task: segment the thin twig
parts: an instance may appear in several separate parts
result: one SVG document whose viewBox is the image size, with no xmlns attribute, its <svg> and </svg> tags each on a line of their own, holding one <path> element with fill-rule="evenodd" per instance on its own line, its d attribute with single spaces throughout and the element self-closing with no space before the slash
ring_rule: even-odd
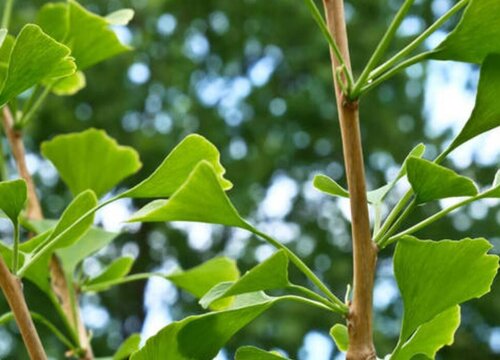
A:
<svg viewBox="0 0 500 360">
<path fill-rule="evenodd" d="M 353 299 L 350 305 L 348 318 L 349 346 L 347 353 L 347 360 L 372 360 L 376 358 L 372 335 L 372 306 L 374 277 L 377 255 L 377 249 L 371 238 L 363 159 L 359 120 L 358 101 L 352 102 L 343 95 L 335 75 L 336 69 L 339 65 L 332 53 L 331 56 L 333 74 L 342 138 L 344 158 L 351 206 L 353 253 Z M 329 29 L 340 48 L 343 57 L 350 71 L 350 60 L 346 24 L 344 16 L 344 7 L 343 0 L 323 0 Z"/>
<path fill-rule="evenodd" d="M 3 258 L 0 255 L 0 286 L 8 302 L 14 316 L 24 342 L 29 354 L 31 360 L 46 360 L 47 358 L 42 344 L 35 327 L 25 300 L 22 289 L 22 285 L 18 278 L 13 275 L 9 270 Z"/>
<path fill-rule="evenodd" d="M 4 105 L 3 110 L 3 127 L 11 148 L 12 154 L 16 162 L 16 164 L 20 177 L 26 181 L 28 192 L 28 205 L 27 214 L 28 218 L 37 220 L 43 218 L 43 214 L 32 178 L 29 172 L 26 161 L 25 148 L 22 139 L 22 132 L 15 130 L 14 124 L 15 124 L 13 115 L 8 107 Z"/>
</svg>

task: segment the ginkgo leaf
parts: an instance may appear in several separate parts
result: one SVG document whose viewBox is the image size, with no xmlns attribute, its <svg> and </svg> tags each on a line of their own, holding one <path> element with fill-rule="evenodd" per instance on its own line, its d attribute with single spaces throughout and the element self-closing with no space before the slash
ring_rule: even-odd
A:
<svg viewBox="0 0 500 360">
<path fill-rule="evenodd" d="M 237 307 L 222 311 L 188 317 L 180 321 L 174 322 L 161 330 L 147 341 L 144 347 L 132 355 L 131 360 L 169 359 L 182 360 L 212 360 L 231 337 L 237 332 L 273 305 L 280 298 L 271 298 L 264 295 L 241 295 Z"/>
<path fill-rule="evenodd" d="M 215 301 L 223 298 L 240 294 L 273 289 L 282 289 L 286 287 L 290 284 L 288 278 L 288 257 L 284 251 L 280 250 L 260 264 L 256 266 L 243 275 L 239 280 L 222 283 L 216 286 L 206 293 L 200 301 L 201 305 L 206 308 Z"/>
<path fill-rule="evenodd" d="M 52 249 L 63 248 L 71 245 L 78 241 L 90 228 L 93 222 L 94 216 L 93 212 L 89 214 L 88 213 L 97 206 L 97 199 L 95 195 L 92 191 L 88 190 L 78 195 L 68 206 L 62 214 L 60 219 L 51 233 L 47 240 Z M 78 224 L 74 224 L 84 216 L 85 216 Z M 71 225 L 71 229 L 67 230 Z"/>
<path fill-rule="evenodd" d="M 416 195 L 417 203 L 423 203 L 444 198 L 464 196 L 475 196 L 478 192 L 477 188 L 472 180 L 466 177 L 458 175 L 454 171 L 424 159 L 414 158 L 410 158 L 407 163 L 408 179 Z"/>
<path fill-rule="evenodd" d="M 479 196 L 483 198 L 500 198 L 500 171 L 499 169 L 496 173 L 496 174 L 492 183 L 492 186 L 487 190 L 481 193 Z"/>
<path fill-rule="evenodd" d="M 79 70 L 84 70 L 104 60 L 130 50 L 128 46 L 123 45 L 110 27 L 111 22 L 107 18 L 99 16 L 89 11 L 84 8 L 74 0 L 69 0 L 68 3 L 49 3 L 44 5 L 39 12 L 37 19 L 37 23 L 50 35 L 59 41 L 63 42 L 71 48 L 72 55 L 76 60 L 77 65 Z M 122 23 L 126 17 L 118 12 L 111 20 L 118 21 L 118 17 Z M 125 15 L 130 16 L 130 11 L 126 11 Z"/>
<path fill-rule="evenodd" d="M 155 171 L 146 179 L 125 193 L 124 196 L 135 198 L 167 198 L 173 195 L 186 180 L 189 176 L 196 165 L 204 160 L 211 164 L 223 189 L 228 191 L 233 185 L 223 177 L 225 170 L 220 161 L 220 155 L 218 149 L 210 142 L 202 136 L 195 134 L 191 134 L 182 140 L 170 153 Z"/>
<path fill-rule="evenodd" d="M 0 93 L 0 106 L 6 103 L 26 90 L 37 84 L 47 80 L 60 78 L 68 76 L 74 73 L 76 69 L 75 63 L 70 55 L 70 49 L 64 45 L 59 43 L 43 32 L 39 26 L 30 24 L 24 26 L 14 43 L 11 51 L 6 75 Z"/>
<path fill-rule="evenodd" d="M 120 346 L 113 356 L 112 360 L 124 360 L 129 359 L 130 355 L 135 352 L 139 350 L 141 339 L 141 338 L 140 334 L 133 334 L 127 338 Z"/>
<path fill-rule="evenodd" d="M 498 15 L 500 12 L 500 3 L 496 0 L 470 0 L 468 5 L 459 23 L 455 28 L 435 50 L 431 53 L 431 57 L 441 60 L 450 60 L 477 63 L 482 63 L 486 56 L 493 53 L 500 53 L 500 44 L 498 40 L 500 37 L 500 26 L 498 20 Z"/>
<path fill-rule="evenodd" d="M 86 86 L 86 79 L 84 73 L 80 71 L 74 72 L 74 74 L 59 80 L 58 80 L 51 85 L 51 89 L 53 93 L 59 96 L 69 96 L 75 94 Z"/>
<path fill-rule="evenodd" d="M 179 270 L 165 277 L 177 286 L 190 293 L 197 298 L 201 298 L 212 288 L 218 284 L 230 281 L 234 281 L 238 279 L 240 275 L 239 271 L 234 260 L 224 257 L 216 257 L 198 266 L 185 271 Z M 226 301 L 215 304 L 212 308 L 217 309 L 227 307 L 230 303 L 230 301 Z"/>
<path fill-rule="evenodd" d="M 420 143 L 420 144 L 413 148 L 405 159 L 396 178 L 389 183 L 377 189 L 367 192 L 367 199 L 369 203 L 376 205 L 381 203 L 389 192 L 401 178 L 405 176 L 407 172 L 407 161 L 412 157 L 416 157 L 421 158 L 425 151 L 425 145 Z M 320 191 L 329 195 L 334 196 L 349 198 L 349 192 L 331 178 L 325 175 L 319 174 L 314 177 L 313 182 L 313 186 Z"/>
<path fill-rule="evenodd" d="M 346 326 L 341 324 L 335 324 L 330 330 L 330 335 L 334 341 L 337 347 L 340 351 L 345 352 L 348 350 L 349 345 L 349 341 L 348 330 Z"/>
<path fill-rule="evenodd" d="M 91 227 L 89 231 L 83 235 L 83 237 L 78 241 L 70 246 L 55 250 L 60 259 L 64 270 L 68 274 L 72 274 L 76 268 L 84 259 L 97 252 L 112 242 L 119 234 L 117 233 L 109 232 L 99 228 Z"/>
<path fill-rule="evenodd" d="M 57 136 L 49 141 L 42 143 L 41 150 L 43 155 L 52 162 L 57 169 L 61 177 L 75 196 L 86 189 L 91 189 L 100 197 L 104 195 L 122 180 L 138 171 L 141 166 L 138 154 L 133 148 L 118 145 L 116 141 L 107 135 L 103 130 L 91 129 L 79 133 L 75 133 Z"/>
<path fill-rule="evenodd" d="M 420 158 L 424 155 L 426 148 L 424 144 L 420 143 L 412 149 L 405 159 L 396 177 L 389 183 L 377 189 L 371 191 L 367 194 L 369 202 L 373 204 L 381 204 L 387 195 L 396 184 L 399 180 L 407 174 L 407 163 L 409 159 L 413 157 Z"/>
<path fill-rule="evenodd" d="M 201 161 L 192 172 L 184 184 L 167 200 L 157 200 L 150 203 L 135 213 L 129 221 L 134 222 L 185 221 L 201 222 L 219 224 L 230 226 L 240 227 L 244 229 L 253 229 L 240 216 L 232 204 L 222 188 L 218 177 L 212 165 L 206 161 Z"/>
<path fill-rule="evenodd" d="M 41 7 L 37 14 L 36 23 L 50 36 L 60 42 L 63 42 L 68 32 L 69 24 L 69 15 L 67 2 L 60 2 L 54 3 L 48 2 Z"/>
<path fill-rule="evenodd" d="M 6 33 L 5 32 L 5 36 L 1 45 L 0 46 L 0 87 L 4 82 L 7 74 L 8 64 L 10 56 L 15 40 L 13 36 Z"/>
<path fill-rule="evenodd" d="M 456 305 L 471 299 L 480 297 L 490 291 L 490 287 L 498 269 L 498 256 L 486 254 L 493 246 L 484 239 L 466 239 L 458 241 L 444 240 L 439 241 L 419 240 L 413 237 L 405 236 L 397 243 L 394 259 L 394 273 L 403 298 L 404 310 L 400 341 L 405 343 L 420 326 L 430 321 L 439 314 Z"/>
<path fill-rule="evenodd" d="M 329 195 L 347 198 L 349 197 L 349 192 L 340 185 L 334 180 L 327 176 L 322 174 L 319 174 L 314 177 L 313 182 L 313 186 L 320 191 Z"/>
<path fill-rule="evenodd" d="M 7 29 L 0 29 L 0 48 L 2 47 L 4 42 L 7 37 L 8 32 Z"/>
<path fill-rule="evenodd" d="M 85 282 L 85 286 L 97 285 L 109 282 L 114 280 L 119 279 L 124 277 L 130 272 L 135 260 L 133 257 L 128 256 L 124 256 L 114 260 L 111 264 L 106 267 L 101 273 Z M 100 290 L 102 291 L 107 289 L 107 287 Z"/>
<path fill-rule="evenodd" d="M 274 351 L 272 352 L 265 351 L 255 347 L 249 346 L 243 346 L 245 347 L 240 347 L 237 351 L 235 355 L 235 360 L 290 360 L 282 356 L 278 353 Z"/>
<path fill-rule="evenodd" d="M 500 126 L 500 105 L 498 101 L 500 94 L 500 55 L 492 54 L 486 58 L 481 68 L 480 77 L 476 99 L 475 106 L 470 117 L 460 132 L 447 149 L 445 154 L 449 153 L 461 145 L 475 137 Z"/>
<path fill-rule="evenodd" d="M 21 179 L 17 179 L 17 180 L 0 182 L 0 208 L 9 218 L 16 227 L 19 221 L 19 215 L 23 210 L 25 206 L 27 199 L 27 187 L 25 181 Z"/>
<path fill-rule="evenodd" d="M 116 11 L 109 14 L 105 17 L 109 24 L 114 25 L 118 25 L 122 26 L 126 25 L 133 19 L 134 15 L 134 10 L 126 8 L 127 9 L 121 9 Z"/>
<path fill-rule="evenodd" d="M 430 321 L 421 325 L 404 345 L 402 346 L 400 351 L 394 353 L 389 360 L 410 360 L 416 355 L 424 355 L 433 360 L 438 350 L 447 345 L 453 344 L 454 339 L 454 335 L 460 324 L 460 307 L 455 305 L 439 314 Z"/>
</svg>

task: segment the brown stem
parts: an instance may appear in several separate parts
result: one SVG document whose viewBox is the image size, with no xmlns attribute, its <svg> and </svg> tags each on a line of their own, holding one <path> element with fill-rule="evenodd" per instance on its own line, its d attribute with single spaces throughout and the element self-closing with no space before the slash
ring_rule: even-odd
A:
<svg viewBox="0 0 500 360">
<path fill-rule="evenodd" d="M 0 286 L 6 298 L 11 309 L 24 342 L 29 354 L 31 360 L 46 360 L 47 358 L 42 344 L 32 319 L 23 294 L 22 285 L 18 278 L 11 273 L 4 261 L 3 257 L 0 257 Z"/>
<path fill-rule="evenodd" d="M 28 205 L 27 214 L 28 218 L 37 220 L 43 218 L 43 214 L 41 208 L 33 181 L 29 173 L 26 162 L 25 151 L 21 132 L 15 130 L 14 125 L 14 119 L 8 107 L 6 105 L 3 109 L 3 126 L 8 140 L 11 147 L 12 154 L 15 160 L 20 177 L 26 181 L 28 192 Z"/>
<path fill-rule="evenodd" d="M 43 219 L 43 214 L 33 180 L 28 170 L 26 162 L 26 154 L 22 138 L 22 133 L 14 128 L 14 119 L 10 110 L 7 106 L 3 106 L 3 127 L 10 145 L 13 156 L 16 162 L 19 174 L 27 183 L 28 193 L 28 201 L 27 218 L 34 220 L 39 220 Z M 50 264 L 51 280 L 52 289 L 57 296 L 64 313 L 73 327 L 78 331 L 80 346 L 84 348 L 85 354 L 81 356 L 81 360 L 90 360 L 94 359 L 90 344 L 89 338 L 81 320 L 81 316 L 78 307 L 74 315 L 70 290 L 63 271 L 57 258 L 54 254 Z"/>
<path fill-rule="evenodd" d="M 331 58 L 334 76 L 335 90 L 342 138 L 344 159 L 351 206 L 353 250 L 353 298 L 348 314 L 349 347 L 347 354 L 347 360 L 374 360 L 376 357 L 372 334 L 372 308 L 374 277 L 377 258 L 377 249 L 371 238 L 366 189 L 362 148 L 359 123 L 358 101 L 350 101 L 344 96 L 335 76 L 336 70 L 339 65 L 332 53 Z M 323 0 L 328 26 L 331 33 L 338 45 L 347 67 L 351 70 L 347 32 L 344 14 L 344 7 L 343 0 Z"/>
</svg>

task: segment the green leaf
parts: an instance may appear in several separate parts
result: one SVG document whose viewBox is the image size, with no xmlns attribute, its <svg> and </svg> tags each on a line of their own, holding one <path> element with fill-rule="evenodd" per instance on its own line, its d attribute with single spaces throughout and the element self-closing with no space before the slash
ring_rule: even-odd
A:
<svg viewBox="0 0 500 360">
<path fill-rule="evenodd" d="M 0 209 L 7 215 L 14 225 L 16 228 L 19 221 L 19 216 L 25 206 L 27 199 L 27 187 L 25 181 L 21 179 L 17 179 L 17 180 L 0 182 Z"/>
<path fill-rule="evenodd" d="M 203 297 L 211 288 L 220 283 L 237 280 L 241 276 L 234 260 L 224 257 L 217 257 L 206 262 L 200 265 L 185 271 L 180 270 L 166 276 L 167 279 L 171 281 L 177 286 L 190 293 L 197 298 Z M 216 303 L 213 308 L 219 308 L 226 307 L 230 302 L 228 301 Z"/>
<path fill-rule="evenodd" d="M 445 198 L 463 196 L 472 196 L 477 195 L 478 191 L 473 181 L 467 177 L 461 176 L 449 169 L 426 160 L 412 157 L 407 162 L 408 179 L 416 195 L 417 204 Z"/>
<path fill-rule="evenodd" d="M 0 29 L 0 48 L 2 47 L 4 42 L 7 37 L 8 32 L 7 29 L 2 29 L 4 28 Z"/>
<path fill-rule="evenodd" d="M 114 240 L 119 234 L 106 231 L 97 227 L 91 227 L 78 241 L 68 247 L 57 249 L 56 252 L 61 262 L 64 272 L 72 277 L 76 268 L 83 260 L 102 249 Z M 46 241 L 58 221 L 49 219 L 41 220 L 25 220 L 24 225 L 28 230 L 41 235 L 39 235 L 20 245 L 20 249 L 29 255 L 39 244 Z M 45 236 L 44 240 L 35 240 L 42 235 Z M 28 270 L 26 277 L 29 277 L 28 273 L 32 270 Z M 50 258 L 50 252 L 47 257 Z"/>
<path fill-rule="evenodd" d="M 340 351 L 345 352 L 348 350 L 349 345 L 349 341 L 348 330 L 346 326 L 341 324 L 335 324 L 330 330 L 330 334 L 334 341 L 337 347 Z"/>
<path fill-rule="evenodd" d="M 368 192 L 368 201 L 373 204 L 381 204 L 386 196 L 396 184 L 399 180 L 407 174 L 407 163 L 410 158 L 414 157 L 421 158 L 424 154 L 426 148 L 424 144 L 420 143 L 412 149 L 405 159 L 399 171 L 397 176 L 389 183 L 377 189 Z"/>
<path fill-rule="evenodd" d="M 67 274 L 72 274 L 76 268 L 83 260 L 106 246 L 114 240 L 119 234 L 105 231 L 99 228 L 92 227 L 81 239 L 72 245 L 55 251 L 60 258 L 64 269 Z"/>
<path fill-rule="evenodd" d="M 201 305 L 206 308 L 215 301 L 227 297 L 247 293 L 266 290 L 278 289 L 282 289 L 286 287 L 290 284 L 288 278 L 288 257 L 284 251 L 280 250 L 263 262 L 256 266 L 246 273 L 238 280 L 228 283 L 222 283 L 216 286 L 206 293 L 200 301 Z"/>
<path fill-rule="evenodd" d="M 135 260 L 134 257 L 126 256 L 116 259 L 98 275 L 92 278 L 85 282 L 85 286 L 97 285 L 108 282 L 125 277 L 131 270 Z M 101 289 L 106 291 L 106 288 Z"/>
<path fill-rule="evenodd" d="M 433 58 L 441 60 L 450 60 L 475 63 L 482 63 L 486 56 L 493 53 L 500 53 L 500 25 L 498 21 L 498 15 L 500 12 L 500 3 L 496 0 L 471 0 L 465 11 L 458 25 L 431 54 Z"/>
<path fill-rule="evenodd" d="M 84 70 L 104 60 L 130 50 L 130 48 L 122 44 L 114 32 L 110 28 L 110 20 L 90 12 L 85 9 L 74 0 L 69 0 L 67 4 L 59 3 L 50 3 L 43 6 L 38 15 L 37 22 L 45 31 L 56 39 L 62 41 L 70 47 L 79 69 Z M 111 20 L 119 18 L 123 22 L 126 17 L 122 14 L 117 13 Z M 129 11 L 124 15 L 130 15 Z"/>
<path fill-rule="evenodd" d="M 54 39 L 44 33 L 39 26 L 31 24 L 24 26 L 14 43 L 11 53 L 7 71 L 0 95 L 0 106 L 6 103 L 26 90 L 41 82 L 68 76 L 75 72 L 75 64 L 70 56 L 70 49 L 54 40 Z"/>
<path fill-rule="evenodd" d="M 334 196 L 349 198 L 349 192 L 331 178 L 323 174 L 319 174 L 314 177 L 313 182 L 313 186 L 318 190 L 329 195 Z"/>
<path fill-rule="evenodd" d="M 186 181 L 172 196 L 169 200 L 157 200 L 150 203 L 135 213 L 129 221 L 132 222 L 187 221 L 211 223 L 244 228 L 248 229 L 249 225 L 242 219 L 232 204 L 222 188 L 218 177 L 212 165 L 203 159 L 194 169 Z"/>
<path fill-rule="evenodd" d="M 405 159 L 399 172 L 395 179 L 389 183 L 377 189 L 367 192 L 367 199 L 369 203 L 376 205 L 381 203 L 389 192 L 401 178 L 405 176 L 407 172 L 406 167 L 407 162 L 410 157 L 422 157 L 425 151 L 425 145 L 421 143 L 412 149 Z M 349 192 L 328 176 L 320 174 L 314 177 L 313 186 L 318 190 L 329 195 L 334 196 L 349 198 Z"/>
<path fill-rule="evenodd" d="M 134 15 L 134 10 L 126 8 L 127 9 L 121 9 L 116 11 L 109 14 L 105 17 L 109 24 L 114 25 L 119 25 L 124 26 L 126 25 L 133 19 Z"/>
<path fill-rule="evenodd" d="M 243 346 L 245 347 L 240 347 L 237 351 L 235 355 L 235 360 L 289 360 L 278 353 L 273 351 L 274 352 L 269 352 L 250 346 Z"/>
<path fill-rule="evenodd" d="M 69 25 L 69 17 L 68 6 L 66 2 L 50 3 L 50 2 L 43 5 L 39 11 L 37 15 L 36 23 L 49 35 L 58 41 L 63 42 L 65 38 L 68 31 Z"/>
<path fill-rule="evenodd" d="M 397 244 L 394 257 L 394 268 L 395 276 L 403 298 L 404 312 L 400 341 L 404 342 L 421 326 L 451 307 L 471 299 L 480 297 L 490 291 L 490 287 L 498 269 L 498 257 L 486 254 L 493 246 L 484 239 L 466 239 L 458 241 L 445 240 L 437 241 L 423 241 L 406 235 Z"/>
<path fill-rule="evenodd" d="M 464 126 L 461 131 L 448 148 L 446 154 L 450 152 L 471 139 L 488 131 L 500 126 L 500 103 L 497 101 L 500 96 L 500 55 L 490 55 L 485 60 L 481 68 L 480 78 L 478 86 L 478 91 L 474 109 L 469 119 Z M 482 43 L 486 43 L 483 39 Z"/>
<path fill-rule="evenodd" d="M 63 180 L 68 186 L 73 194 L 76 195 L 87 189 L 91 189 L 100 197 L 104 195 L 122 180 L 138 171 L 142 166 L 137 153 L 133 148 L 119 145 L 102 130 L 90 129 L 82 132 L 56 136 L 52 140 L 42 143 L 42 154 L 54 164 Z"/>
<path fill-rule="evenodd" d="M 482 192 L 479 196 L 479 197 L 484 198 L 500 198 L 500 170 L 498 170 L 496 174 L 491 187 L 487 190 Z"/>
<path fill-rule="evenodd" d="M 80 71 L 76 71 L 73 75 L 69 76 L 57 81 L 52 85 L 51 89 L 53 93 L 59 96 L 69 96 L 75 94 L 86 86 L 86 79 L 84 73 Z"/>
<path fill-rule="evenodd" d="M 227 310 L 189 317 L 177 322 L 173 322 L 147 341 L 144 347 L 132 355 L 131 360 L 171 359 L 180 360 L 212 360 L 231 337 L 242 328 L 252 321 L 270 307 L 278 300 L 264 295 L 254 296 L 241 296 L 238 307 Z"/>
<path fill-rule="evenodd" d="M 141 338 L 140 334 L 134 334 L 130 336 L 121 344 L 121 345 L 116 352 L 113 357 L 112 360 L 123 360 L 128 359 L 131 354 L 139 350 Z"/>
<path fill-rule="evenodd" d="M 438 350 L 447 345 L 453 344 L 454 340 L 454 335 L 460 324 L 460 307 L 456 305 L 440 313 L 430 321 L 420 326 L 413 335 L 402 347 L 400 351 L 393 354 L 390 358 L 392 360 L 411 360 L 416 354 L 424 355 L 433 360 Z"/>
<path fill-rule="evenodd" d="M 146 179 L 126 193 L 125 196 L 136 198 L 167 198 L 173 195 L 187 179 L 196 165 L 204 160 L 209 162 L 212 166 L 223 189 L 228 191 L 233 185 L 227 180 L 223 176 L 225 169 L 220 163 L 220 155 L 216 147 L 205 138 L 196 134 L 192 134 L 183 139 L 170 153 L 155 171 Z"/>
<path fill-rule="evenodd" d="M 55 249 L 67 247 L 77 242 L 90 228 L 93 222 L 94 216 L 94 212 L 88 215 L 78 224 L 74 225 L 75 222 L 97 206 L 97 199 L 95 195 L 92 191 L 88 190 L 78 195 L 69 205 L 65 210 L 52 232 L 46 241 L 50 245 L 51 249 Z M 70 226 L 74 227 L 68 231 L 66 231 Z"/>
<path fill-rule="evenodd" d="M 2 44 L 0 46 L 0 86 L 4 83 L 7 72 L 10 55 L 15 42 L 15 38 L 11 35 L 6 35 L 4 39 Z"/>
</svg>

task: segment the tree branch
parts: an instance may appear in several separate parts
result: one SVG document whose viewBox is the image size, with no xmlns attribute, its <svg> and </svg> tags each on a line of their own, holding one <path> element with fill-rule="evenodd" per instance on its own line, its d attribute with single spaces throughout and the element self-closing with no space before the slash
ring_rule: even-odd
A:
<svg viewBox="0 0 500 360">
<path fill-rule="evenodd" d="M 94 359 L 88 335 L 83 325 L 78 307 L 74 307 L 69 286 L 61 266 L 56 256 L 54 254 L 50 263 L 51 283 L 52 289 L 56 295 L 63 311 L 70 323 L 78 333 L 80 345 L 86 353 L 79 358 L 82 360 L 90 360 Z M 26 165 L 26 154 L 22 138 L 22 133 L 14 128 L 14 118 L 8 107 L 4 105 L 3 112 L 3 126 L 11 148 L 12 154 L 15 160 L 19 174 L 27 183 L 28 193 L 28 203 L 27 218 L 34 220 L 39 220 L 43 219 L 43 214 L 33 180 Z"/>
<path fill-rule="evenodd" d="M 25 148 L 22 139 L 22 134 L 14 128 L 14 119 L 12 114 L 8 107 L 4 105 L 3 110 L 3 127 L 11 148 L 12 154 L 16 162 L 16 164 L 20 177 L 26 181 L 28 192 L 28 203 L 27 216 L 31 219 L 42 219 L 43 215 L 34 184 L 26 164 Z"/>
<path fill-rule="evenodd" d="M 22 285 L 18 278 L 12 274 L 5 263 L 4 259 L 0 255 L 0 286 L 14 315 L 16 322 L 22 336 L 25 345 L 28 351 L 31 360 L 46 360 L 47 358 L 42 344 L 35 327 L 28 308 L 26 304 L 22 289 Z"/>
<path fill-rule="evenodd" d="M 335 88 L 342 138 L 345 167 L 350 197 L 352 224 L 353 258 L 353 298 L 348 314 L 349 348 L 347 354 L 347 360 L 372 360 L 376 358 L 372 335 L 372 307 L 374 276 L 377 257 L 377 249 L 371 239 L 364 169 L 364 164 L 359 123 L 358 101 L 351 101 L 343 95 L 334 72 L 338 65 L 335 57 L 331 56 Z M 346 25 L 345 21 L 343 0 L 323 0 L 329 29 L 340 48 L 343 57 L 350 71 L 350 60 Z"/>
</svg>

